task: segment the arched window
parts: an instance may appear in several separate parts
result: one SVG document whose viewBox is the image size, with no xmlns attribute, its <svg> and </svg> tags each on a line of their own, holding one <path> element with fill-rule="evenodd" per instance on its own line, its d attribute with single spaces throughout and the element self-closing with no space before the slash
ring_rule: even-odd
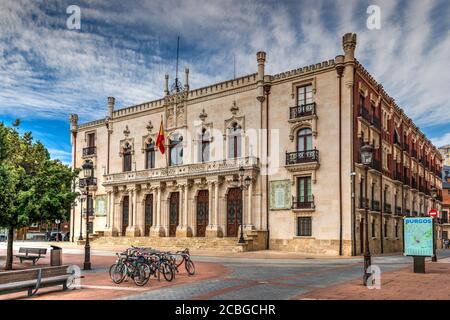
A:
<svg viewBox="0 0 450 320">
<path fill-rule="evenodd" d="M 304 129 L 300 129 L 297 133 L 297 152 L 300 152 L 309 151 L 313 149 L 312 144 L 312 132 L 310 128 L 306 128 Z"/>
<path fill-rule="evenodd" d="M 172 139 L 169 139 L 169 165 L 173 166 L 175 165 L 179 165 L 183 164 L 183 144 L 182 146 L 183 137 L 177 134 L 173 134 Z"/>
<path fill-rule="evenodd" d="M 123 149 L 123 171 L 126 172 L 131 171 L 132 169 L 132 157 L 131 146 L 127 143 Z"/>
<path fill-rule="evenodd" d="M 232 127 L 229 129 L 228 136 L 228 154 L 229 158 L 237 158 L 241 156 L 241 137 L 242 139 L 241 131 L 241 127 L 236 123 L 234 123 Z"/>
<path fill-rule="evenodd" d="M 146 169 L 156 168 L 155 167 L 155 144 L 153 140 L 150 140 L 150 142 L 146 144 L 145 154 L 146 156 L 146 161 L 145 165 Z"/>
<path fill-rule="evenodd" d="M 199 162 L 205 162 L 209 161 L 210 157 L 210 135 L 209 131 L 204 128 L 203 128 L 199 138 L 200 143 L 199 144 Z"/>
</svg>

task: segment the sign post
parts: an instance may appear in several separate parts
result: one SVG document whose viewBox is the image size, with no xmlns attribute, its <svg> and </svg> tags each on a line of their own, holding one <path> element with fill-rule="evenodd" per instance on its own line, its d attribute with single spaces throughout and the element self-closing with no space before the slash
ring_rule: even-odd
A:
<svg viewBox="0 0 450 320">
<path fill-rule="evenodd" d="M 429 217 L 403 217 L 404 229 L 404 256 L 412 256 L 414 260 L 414 273 L 425 273 L 425 257 L 430 257 L 433 255 L 434 241 L 433 218 Z"/>
</svg>

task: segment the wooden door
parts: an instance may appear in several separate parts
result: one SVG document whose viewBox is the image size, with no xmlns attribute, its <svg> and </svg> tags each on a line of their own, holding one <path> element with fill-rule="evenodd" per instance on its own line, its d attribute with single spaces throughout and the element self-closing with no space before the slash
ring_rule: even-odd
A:
<svg viewBox="0 0 450 320">
<path fill-rule="evenodd" d="M 122 236 L 125 236 L 126 234 L 126 230 L 128 226 L 129 222 L 129 198 L 130 197 L 126 196 L 123 198 L 122 213 Z"/>
<path fill-rule="evenodd" d="M 173 192 L 175 193 L 171 193 L 169 204 L 169 236 L 171 237 L 175 237 L 176 235 L 176 229 L 179 223 L 179 193 L 177 192 Z"/>
<path fill-rule="evenodd" d="M 152 227 L 153 223 L 153 196 L 152 194 L 148 194 L 145 199 L 145 236 L 149 236 L 150 234 L 150 228 Z"/>
<path fill-rule="evenodd" d="M 206 228 L 209 222 L 208 220 L 209 216 L 209 191 L 207 190 L 200 190 L 197 197 L 197 237 L 205 237 L 206 232 Z"/>
<path fill-rule="evenodd" d="M 242 201 L 242 192 L 240 188 L 233 188 L 229 190 L 227 197 L 227 237 L 237 237 L 240 224 L 241 224 L 243 206 Z"/>
</svg>

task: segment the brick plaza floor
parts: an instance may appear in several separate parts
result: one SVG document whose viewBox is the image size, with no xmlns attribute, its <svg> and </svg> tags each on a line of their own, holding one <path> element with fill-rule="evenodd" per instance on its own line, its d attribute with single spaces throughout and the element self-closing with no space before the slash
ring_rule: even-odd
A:
<svg viewBox="0 0 450 320">
<path fill-rule="evenodd" d="M 58 287 L 40 290 L 38 295 L 30 299 L 51 299 L 78 300 L 86 299 L 179 300 L 201 300 L 205 299 L 218 300 L 252 300 L 333 299 L 337 300 L 346 299 L 365 300 L 380 299 L 450 299 L 450 250 L 438 250 L 439 263 L 427 262 L 427 274 L 412 274 L 412 258 L 396 255 L 373 257 L 373 264 L 380 266 L 382 273 L 380 290 L 371 290 L 361 285 L 362 271 L 362 257 L 340 258 L 314 258 L 285 253 L 268 251 L 237 254 L 219 254 L 215 256 L 196 255 L 192 256 L 196 266 L 196 276 L 189 277 L 183 269 L 173 282 L 159 281 L 151 279 L 145 287 L 136 287 L 132 281 L 118 285 L 113 284 L 109 277 L 108 268 L 115 260 L 113 253 L 120 250 L 96 248 L 92 250 L 92 265 L 94 270 L 84 273 L 81 282 L 83 289 L 63 292 Z M 81 265 L 83 261 L 82 247 L 68 245 L 64 250 L 63 263 Z M 28 299 L 25 292 L 12 295 L 2 295 L 0 299 Z M 39 261 L 37 267 L 49 264 L 49 257 Z M 18 264 L 16 260 L 14 268 L 30 267 L 31 263 Z M 4 248 L 0 248 L 0 257 L 5 254 Z M 18 243 L 16 250 L 23 244 Z"/>
</svg>

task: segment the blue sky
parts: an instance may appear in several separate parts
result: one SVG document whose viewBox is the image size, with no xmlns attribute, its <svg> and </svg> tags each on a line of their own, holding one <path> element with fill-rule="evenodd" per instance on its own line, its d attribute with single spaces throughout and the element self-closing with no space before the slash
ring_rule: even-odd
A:
<svg viewBox="0 0 450 320">
<path fill-rule="evenodd" d="M 259 49 L 268 53 L 267 73 L 275 73 L 330 59 L 341 53 L 341 36 L 347 32 L 356 32 L 358 36 L 357 57 L 386 90 L 437 146 L 450 143 L 450 3 L 446 0 L 408 0 L 370 1 L 345 0 L 249 1 L 150 0 L 120 1 L 103 0 L 89 1 L 56 1 L 0 0 L 0 120 L 10 124 L 15 118 L 22 118 L 22 130 L 29 130 L 48 147 L 53 157 L 70 163 L 69 113 L 79 113 L 81 123 L 106 116 L 106 97 L 115 96 L 119 108 L 162 97 L 164 73 L 174 76 L 177 34 L 181 35 L 180 68 L 190 67 L 190 86 L 194 88 L 233 77 L 233 54 L 236 58 L 237 76 L 256 72 L 255 54 Z M 366 26 L 367 6 L 377 4 L 381 9 L 381 30 L 369 30 Z M 81 10 L 81 30 L 69 30 L 66 25 L 68 5 L 78 5 Z"/>
</svg>

